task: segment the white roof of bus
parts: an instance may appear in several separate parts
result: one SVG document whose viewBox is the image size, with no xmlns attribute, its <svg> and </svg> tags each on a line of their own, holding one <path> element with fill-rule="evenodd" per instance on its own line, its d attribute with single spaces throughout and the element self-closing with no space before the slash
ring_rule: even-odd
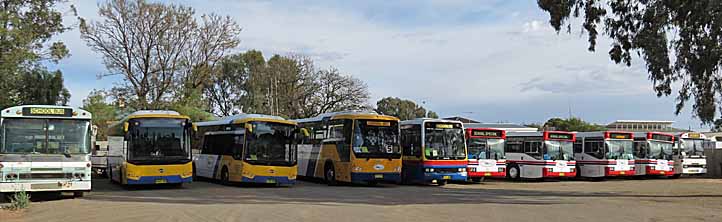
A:
<svg viewBox="0 0 722 222">
<path fill-rule="evenodd" d="M 17 106 L 7 108 L 0 111 L 0 117 L 16 117 L 37 118 L 64 118 L 87 119 L 92 119 L 92 113 L 82 109 L 67 106 L 47 105 L 23 105 Z M 42 116 L 28 116 L 18 115 L 17 112 L 22 112 L 23 108 L 27 107 L 44 108 L 56 108 L 69 109 L 73 109 L 73 111 L 78 113 L 78 116 L 68 117 L 64 117 Z"/>
<path fill-rule="evenodd" d="M 400 123 L 401 125 L 418 124 L 422 124 L 429 121 L 434 122 L 454 123 L 456 123 L 462 124 L 462 122 L 454 120 L 437 119 L 427 118 L 417 118 L 417 119 L 401 121 Z"/>
<path fill-rule="evenodd" d="M 194 123 L 198 126 L 207 126 L 224 125 L 231 124 L 236 120 L 252 118 L 272 119 L 277 120 L 285 120 L 284 118 L 277 116 L 268 115 L 260 114 L 240 114 L 236 115 L 219 118 L 221 119 L 213 121 L 200 122 Z"/>
<path fill-rule="evenodd" d="M 326 118 L 331 118 L 335 116 L 342 115 L 357 115 L 361 114 L 370 115 L 381 115 L 373 111 L 363 110 L 351 110 L 349 111 L 345 111 L 335 112 L 325 113 L 314 117 L 301 119 L 297 119 L 293 120 L 299 123 L 312 122 L 316 122 L 321 121 Z"/>
<path fill-rule="evenodd" d="M 635 138 L 639 138 L 643 137 L 646 138 L 648 132 L 634 132 L 634 136 Z M 665 135 L 674 135 L 673 133 L 665 132 L 650 132 L 648 133 L 653 133 Z M 677 140 L 677 138 L 674 139 Z M 677 137 L 676 135 L 675 137 Z"/>
</svg>

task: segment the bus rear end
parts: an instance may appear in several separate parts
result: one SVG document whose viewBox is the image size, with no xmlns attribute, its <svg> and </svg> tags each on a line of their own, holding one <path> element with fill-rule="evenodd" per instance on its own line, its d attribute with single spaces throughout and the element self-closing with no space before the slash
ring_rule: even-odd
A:
<svg viewBox="0 0 722 222">
<path fill-rule="evenodd" d="M 402 165 L 400 144 L 399 137 L 399 122 L 394 118 L 380 116 L 374 119 L 355 119 L 353 125 L 352 149 L 351 172 L 350 174 L 352 183 L 392 183 L 396 184 L 401 182 L 401 169 Z"/>
<path fill-rule="evenodd" d="M 467 168 L 468 178 L 474 181 L 480 181 L 484 178 L 502 178 L 506 177 L 506 162 L 504 154 L 504 142 L 506 138 L 506 133 L 504 130 L 480 128 L 467 128 L 465 131 L 466 140 L 468 152 L 468 163 Z"/>
</svg>

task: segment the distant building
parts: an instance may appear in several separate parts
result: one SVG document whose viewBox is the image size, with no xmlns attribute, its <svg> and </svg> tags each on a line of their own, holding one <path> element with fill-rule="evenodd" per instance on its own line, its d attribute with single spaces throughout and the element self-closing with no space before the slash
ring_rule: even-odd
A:
<svg viewBox="0 0 722 222">
<path fill-rule="evenodd" d="M 535 132 L 539 129 L 532 127 L 527 127 L 522 125 L 510 123 L 482 123 L 478 121 L 469 118 L 454 116 L 456 117 L 448 117 L 442 119 L 449 120 L 454 120 L 462 122 L 465 128 L 488 128 L 499 129 L 504 130 L 508 132 Z"/>
<path fill-rule="evenodd" d="M 463 123 L 481 123 L 475 120 L 463 117 L 460 117 L 456 116 L 454 117 L 450 117 L 444 118 L 442 119 L 448 120 L 452 120 L 459 121 Z"/>
<path fill-rule="evenodd" d="M 609 130 L 627 131 L 636 132 L 648 132 L 652 131 L 665 132 L 675 132 L 686 131 L 684 130 L 676 129 L 672 126 L 675 121 L 667 121 L 645 120 L 617 120 L 607 125 L 606 128 Z"/>
</svg>

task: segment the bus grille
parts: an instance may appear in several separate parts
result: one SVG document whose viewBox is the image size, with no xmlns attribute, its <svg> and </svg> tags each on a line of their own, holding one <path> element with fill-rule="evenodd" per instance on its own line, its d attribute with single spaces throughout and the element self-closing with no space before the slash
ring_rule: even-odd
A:
<svg viewBox="0 0 722 222">
<path fill-rule="evenodd" d="M 20 179 L 65 179 L 70 175 L 68 175 L 64 173 L 34 173 L 32 174 L 20 174 Z"/>
<path fill-rule="evenodd" d="M 58 185 L 60 184 L 54 183 L 45 183 L 41 184 L 31 184 L 31 189 L 35 190 L 52 189 L 56 189 L 61 186 Z"/>
<path fill-rule="evenodd" d="M 434 172 L 439 173 L 458 173 L 459 171 L 459 169 L 457 168 L 434 168 Z"/>
</svg>

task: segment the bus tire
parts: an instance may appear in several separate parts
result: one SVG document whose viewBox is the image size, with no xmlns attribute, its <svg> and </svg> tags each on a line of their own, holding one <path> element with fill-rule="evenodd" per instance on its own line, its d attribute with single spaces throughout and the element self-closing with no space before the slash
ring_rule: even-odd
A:
<svg viewBox="0 0 722 222">
<path fill-rule="evenodd" d="M 228 170 L 226 166 L 225 165 L 222 169 L 220 177 L 220 183 L 224 185 L 229 185 L 230 183 L 229 179 L 229 175 Z"/>
<path fill-rule="evenodd" d="M 481 178 L 471 178 L 472 181 L 476 183 L 479 183 L 484 181 L 484 177 L 479 177 Z"/>
<path fill-rule="evenodd" d="M 85 192 L 81 191 L 75 191 L 77 192 L 73 192 L 73 197 L 76 198 L 80 198 L 84 197 Z"/>
<path fill-rule="evenodd" d="M 335 169 L 332 163 L 328 162 L 325 164 L 324 177 L 324 178 L 326 182 L 329 186 L 332 186 L 337 185 L 337 182 L 335 178 Z"/>
<path fill-rule="evenodd" d="M 516 165 L 511 165 L 509 169 L 507 174 L 510 179 L 515 180 L 519 180 L 521 179 L 520 172 L 520 168 Z"/>
</svg>

